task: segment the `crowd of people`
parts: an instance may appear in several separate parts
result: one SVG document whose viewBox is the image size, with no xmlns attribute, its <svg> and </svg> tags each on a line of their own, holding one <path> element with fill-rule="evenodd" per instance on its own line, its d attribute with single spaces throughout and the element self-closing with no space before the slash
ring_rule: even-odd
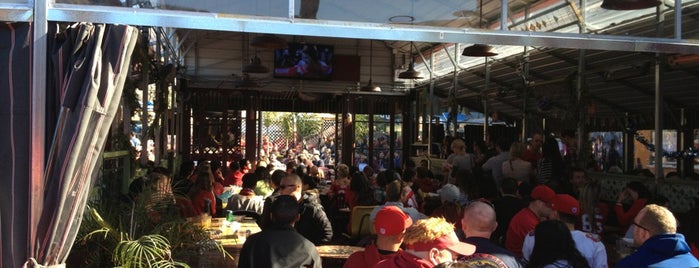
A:
<svg viewBox="0 0 699 268">
<path fill-rule="evenodd" d="M 318 254 L 313 245 L 348 244 L 365 246 L 365 250 L 353 254 L 345 263 L 345 267 L 653 267 L 699 267 L 696 232 L 691 225 L 678 229 L 679 224 L 665 198 L 653 196 L 642 182 L 630 182 L 614 201 L 600 200 L 601 184 L 587 177 L 586 171 L 563 157 L 555 139 L 534 133 L 529 142 L 523 143 L 500 138 L 490 146 L 474 144 L 471 149 L 462 139 L 454 139 L 450 145 L 450 154 L 442 167 L 430 167 L 429 161 L 422 161 L 417 165 L 405 157 L 400 168 L 375 171 L 370 164 L 362 168 L 341 164 L 336 165 L 332 171 L 335 176 L 320 177 L 317 166 L 303 156 L 285 161 L 283 170 L 277 165 L 253 165 L 245 158 L 226 167 L 216 162 L 184 163 L 172 184 L 172 192 L 179 197 L 172 199 L 183 207 L 192 207 L 183 216 L 195 216 L 202 213 L 219 216 L 224 211 L 247 211 L 256 216 L 262 231 L 246 241 L 240 256 L 240 267 L 320 267 Z M 375 206 L 370 216 L 376 234 L 357 241 L 347 239 L 350 221 L 338 221 L 344 211 L 351 211 L 356 206 Z M 608 247 L 626 238 L 637 251 L 627 256 L 608 256 Z M 238 187 L 239 191 L 231 191 L 229 184 Z M 677 231 L 689 233 L 687 238 Z"/>
</svg>

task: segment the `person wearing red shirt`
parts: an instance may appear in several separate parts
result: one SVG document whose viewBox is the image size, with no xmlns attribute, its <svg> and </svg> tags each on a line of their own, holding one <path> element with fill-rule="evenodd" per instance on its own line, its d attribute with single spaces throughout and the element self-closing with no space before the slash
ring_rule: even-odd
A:
<svg viewBox="0 0 699 268">
<path fill-rule="evenodd" d="M 210 213 L 211 216 L 216 215 L 216 198 L 213 192 L 213 177 L 210 173 L 206 172 L 198 172 L 196 175 L 196 180 L 189 194 L 192 202 L 191 202 L 194 209 L 194 212 L 198 215 L 205 213 Z"/>
<path fill-rule="evenodd" d="M 400 246 L 403 241 L 403 237 L 406 228 L 413 224 L 410 217 L 403 212 L 400 208 L 393 206 L 387 206 L 378 211 L 374 223 L 374 229 L 377 235 L 375 243 L 367 245 L 364 251 L 358 251 L 349 256 L 343 267 L 347 268 L 360 267 L 374 267 L 375 264 L 382 260 L 390 258 L 401 252 Z"/>
<path fill-rule="evenodd" d="M 468 243 L 460 242 L 454 231 L 454 226 L 442 218 L 428 218 L 419 220 L 414 224 L 406 229 L 404 240 L 406 247 L 404 251 L 388 259 L 383 260 L 376 264 L 373 268 L 389 268 L 398 267 L 431 268 L 441 263 L 448 262 L 456 260 L 460 256 L 471 256 L 477 248 L 473 245 Z"/>
<path fill-rule="evenodd" d="M 245 173 L 241 170 L 240 165 L 238 162 L 234 161 L 232 162 L 231 162 L 229 166 L 230 170 L 226 175 L 224 182 L 225 186 L 231 185 L 242 186 L 242 178 Z"/>
<path fill-rule="evenodd" d="M 620 231 L 624 232 L 627 230 L 635 216 L 644 208 L 647 202 L 650 192 L 640 181 L 633 181 L 628 183 L 626 187 L 621 191 L 617 199 L 617 201 L 614 207 L 614 211 L 620 226 Z M 631 205 L 628 210 L 624 210 L 624 203 L 629 201 Z"/>
<path fill-rule="evenodd" d="M 522 258 L 522 248 L 525 237 L 529 232 L 533 230 L 540 220 L 550 218 L 553 212 L 552 205 L 556 198 L 556 194 L 550 187 L 543 185 L 539 185 L 533 189 L 530 196 L 531 200 L 528 206 L 519 211 L 511 220 L 506 233 L 505 242 L 505 247 L 519 257 Z"/>
<path fill-rule="evenodd" d="M 541 148 L 543 144 L 544 140 L 542 135 L 538 133 L 534 133 L 532 137 L 529 145 L 527 149 L 522 154 L 520 158 L 531 163 L 533 169 L 537 169 L 538 161 L 544 156 L 541 152 Z"/>
</svg>

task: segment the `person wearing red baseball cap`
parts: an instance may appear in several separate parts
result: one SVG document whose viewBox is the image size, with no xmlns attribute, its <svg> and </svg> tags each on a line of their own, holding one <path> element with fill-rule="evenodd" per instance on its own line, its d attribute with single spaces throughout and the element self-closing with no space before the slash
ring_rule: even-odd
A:
<svg viewBox="0 0 699 268">
<path fill-rule="evenodd" d="M 388 259 L 382 260 L 373 267 L 378 268 L 394 268 L 399 267 L 422 268 L 431 268 L 441 263 L 455 260 L 461 255 L 467 256 L 473 254 L 476 249 L 474 245 L 459 241 L 454 231 L 454 226 L 448 222 L 443 218 L 428 218 L 419 220 L 406 229 L 403 240 L 407 248 L 402 252 Z"/>
<path fill-rule="evenodd" d="M 573 196 L 566 194 L 558 194 L 553 204 L 554 213 L 552 218 L 557 219 L 564 223 L 570 231 L 571 235 L 576 247 L 580 253 L 586 260 L 590 267 L 595 267 L 604 268 L 608 267 L 607 256 L 605 247 L 600 238 L 594 234 L 575 230 L 575 224 L 581 211 L 579 203 Z M 522 249 L 525 260 L 529 260 L 535 243 L 535 239 L 534 232 L 530 232 L 525 238 Z"/>
<path fill-rule="evenodd" d="M 556 193 L 550 188 L 544 185 L 540 185 L 535 187 L 530 195 L 531 200 L 528 206 L 524 208 L 514 215 L 507 229 L 505 240 L 505 247 L 510 251 L 520 258 L 523 257 L 522 252 L 522 247 L 525 236 L 536 227 L 540 220 L 550 218 L 553 211 L 552 207 L 555 199 L 556 199 Z"/>
<path fill-rule="evenodd" d="M 343 267 L 347 268 L 360 267 L 374 267 L 375 264 L 382 260 L 390 258 L 401 252 L 400 246 L 403 241 L 403 235 L 408 227 L 412 225 L 412 219 L 399 208 L 395 206 L 385 206 L 377 212 L 374 222 L 374 229 L 377 235 L 375 243 L 367 245 L 364 251 L 358 251 L 349 256 Z"/>
</svg>

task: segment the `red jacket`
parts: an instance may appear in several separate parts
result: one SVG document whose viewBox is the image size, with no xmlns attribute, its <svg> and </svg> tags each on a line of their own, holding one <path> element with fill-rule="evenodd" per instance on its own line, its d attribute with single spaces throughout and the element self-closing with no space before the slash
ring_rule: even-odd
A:
<svg viewBox="0 0 699 268">
<path fill-rule="evenodd" d="M 360 251 L 356 252 L 349 256 L 344 265 L 343 268 L 356 268 L 373 267 L 379 262 L 383 260 L 391 258 L 396 255 L 403 251 L 399 249 L 398 253 L 387 255 L 383 255 L 378 252 L 378 248 L 373 244 L 366 245 L 365 251 Z"/>
</svg>

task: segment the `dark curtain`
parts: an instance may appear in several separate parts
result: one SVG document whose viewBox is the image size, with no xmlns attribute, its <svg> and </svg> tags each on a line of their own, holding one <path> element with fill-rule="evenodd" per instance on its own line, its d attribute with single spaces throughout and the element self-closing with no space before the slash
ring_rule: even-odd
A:
<svg viewBox="0 0 699 268">
<path fill-rule="evenodd" d="M 54 41 L 61 42 L 53 57 L 57 75 L 56 79 L 61 95 L 61 107 L 50 153 L 47 162 L 46 182 L 44 206 L 37 231 L 37 241 L 36 262 L 42 265 L 59 265 L 64 263 L 78 232 L 89 193 L 97 175 L 97 164 L 104 147 L 111 123 L 119 106 L 123 87 L 129 68 L 132 53 L 138 38 L 138 29 L 128 26 L 80 23 L 68 28 L 64 33 L 57 35 Z"/>
<path fill-rule="evenodd" d="M 30 23 L 0 23 L 0 242 L 0 267 L 21 267 L 28 255 L 29 229 L 29 221 L 30 167 L 29 158 L 30 150 L 31 72 L 32 27 Z"/>
<path fill-rule="evenodd" d="M 31 47 L 31 24 L 13 23 L 0 26 L 0 40 L 12 40 L 16 45 L 0 42 L 0 73 L 0 97 L 2 133 L 0 148 L 3 156 L 8 155 L 8 161 L 2 161 L 2 184 L 0 188 L 0 206 L 2 210 L 2 267 L 19 267 L 23 265 L 30 267 L 63 266 L 79 229 L 89 192 L 97 175 L 97 163 L 103 151 L 107 135 L 119 104 L 131 57 L 138 35 L 138 30 L 132 26 L 77 23 L 56 34 L 47 35 L 49 55 L 47 77 L 47 126 L 56 126 L 48 155 L 44 183 L 44 202 L 38 226 L 28 225 L 29 166 L 27 162 L 29 150 L 30 77 Z M 31 250 L 27 247 L 29 228 L 36 230 L 36 248 Z M 52 115 L 52 104 L 57 101 L 50 98 L 59 98 L 60 110 Z M 9 78 L 3 74 L 12 74 Z"/>
</svg>

